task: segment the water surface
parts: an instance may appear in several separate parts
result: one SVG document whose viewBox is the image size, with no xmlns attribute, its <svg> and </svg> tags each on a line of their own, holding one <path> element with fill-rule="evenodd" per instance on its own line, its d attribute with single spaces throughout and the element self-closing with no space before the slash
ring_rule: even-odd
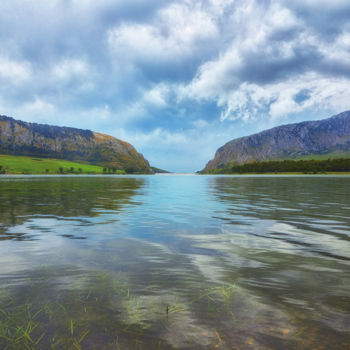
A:
<svg viewBox="0 0 350 350">
<path fill-rule="evenodd" d="M 338 176 L 76 176 L 49 177 L 0 177 L 0 349 L 11 349 L 295 349 L 347 349 L 350 345 L 350 178 Z"/>
</svg>

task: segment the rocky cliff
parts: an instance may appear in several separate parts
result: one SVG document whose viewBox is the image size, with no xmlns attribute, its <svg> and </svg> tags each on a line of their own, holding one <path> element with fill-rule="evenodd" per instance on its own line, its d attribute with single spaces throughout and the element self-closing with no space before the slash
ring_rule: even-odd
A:
<svg viewBox="0 0 350 350">
<path fill-rule="evenodd" d="M 210 161 L 202 171 L 209 172 L 215 169 L 222 168 L 230 164 L 242 164 L 256 161 L 260 161 L 297 158 L 312 155 L 324 155 L 334 153 L 340 153 L 350 151 L 350 110 L 327 119 L 316 121 L 311 121 L 280 126 L 253 135 L 232 140 L 217 150 L 214 159 Z"/>
<path fill-rule="evenodd" d="M 132 172 L 153 173 L 147 160 L 130 144 L 111 136 L 87 130 L 65 127 L 61 127 L 32 123 L 24 122 L 5 116 L 0 116 L 0 154 L 27 155 L 31 156 L 56 158 L 63 159 L 86 162 L 103 166 L 126 170 L 128 172 Z"/>
</svg>

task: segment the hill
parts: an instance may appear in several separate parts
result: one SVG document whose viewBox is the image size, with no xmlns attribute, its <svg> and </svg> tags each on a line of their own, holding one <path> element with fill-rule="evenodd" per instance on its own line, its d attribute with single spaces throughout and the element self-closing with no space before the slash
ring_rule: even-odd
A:
<svg viewBox="0 0 350 350">
<path fill-rule="evenodd" d="M 33 157 L 62 159 L 82 163 L 88 163 L 104 167 L 113 168 L 119 170 L 123 170 L 129 173 L 153 173 L 147 160 L 139 153 L 135 149 L 131 144 L 108 135 L 81 129 L 24 122 L 5 116 L 0 116 L 0 154 L 29 156 Z"/>
<path fill-rule="evenodd" d="M 316 121 L 310 121 L 279 126 L 253 135 L 235 139 L 227 143 L 218 149 L 213 160 L 209 161 L 202 172 L 214 172 L 220 169 L 249 163 L 275 160 L 294 159 L 313 159 L 344 158 L 348 157 L 350 153 L 350 110 L 327 119 Z"/>
</svg>

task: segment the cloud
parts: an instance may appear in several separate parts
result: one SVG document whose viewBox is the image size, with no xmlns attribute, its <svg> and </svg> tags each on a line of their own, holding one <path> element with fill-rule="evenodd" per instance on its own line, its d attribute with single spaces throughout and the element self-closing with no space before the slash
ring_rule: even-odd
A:
<svg viewBox="0 0 350 350">
<path fill-rule="evenodd" d="M 305 22 L 305 16 L 300 18 L 290 9 L 274 2 L 267 6 L 258 2 L 250 1 L 251 6 L 243 6 L 234 13 L 233 25 L 239 29 L 229 48 L 223 52 L 215 59 L 202 64 L 191 82 L 182 88 L 182 96 L 198 100 L 214 100 L 222 110 L 220 121 L 241 119 L 246 120 L 255 118 L 260 115 L 274 120 L 298 113 L 315 110 L 340 111 L 350 107 L 346 92 L 350 86 L 350 68 L 349 33 L 345 27 L 334 42 L 323 39 L 314 33 Z M 303 91 L 309 91 L 309 97 L 298 102 L 295 97 Z M 247 23 L 242 23 L 242 18 L 248 19 Z M 339 1 L 338 6 L 346 4 Z"/>
<path fill-rule="evenodd" d="M 58 80 L 64 81 L 68 81 L 71 79 L 78 77 L 86 77 L 87 74 L 91 74 L 87 65 L 84 61 L 77 59 L 65 59 L 60 62 L 56 63 L 53 68 L 53 72 L 55 76 Z"/>
<path fill-rule="evenodd" d="M 151 89 L 146 91 L 143 98 L 145 103 L 158 107 L 163 107 L 167 106 L 167 101 L 166 103 L 167 96 L 169 92 L 167 85 L 163 84 L 159 84 L 157 85 Z"/>
<path fill-rule="evenodd" d="M 268 116 L 277 122 L 280 119 L 292 114 L 307 112 L 313 113 L 322 111 L 332 113 L 332 111 L 338 111 L 340 112 L 349 108 L 348 93 L 350 86 L 350 80 L 344 78 L 334 77 L 324 77 L 315 73 L 308 73 L 302 76 L 292 77 L 286 80 L 273 83 L 265 84 L 263 87 L 256 84 L 243 83 L 235 90 L 222 96 L 218 100 L 218 105 L 222 107 L 221 120 L 233 120 L 241 118 L 244 120 L 259 118 L 261 115 L 265 117 Z"/>
<path fill-rule="evenodd" d="M 118 66 L 132 66 L 137 71 L 141 70 L 146 79 L 155 83 L 160 82 L 165 79 L 169 81 L 187 79 L 191 78 L 196 67 L 195 61 L 200 60 L 211 54 L 210 46 L 215 46 L 214 42 L 220 33 L 216 23 L 217 18 L 200 6 L 187 1 L 178 3 L 172 3 L 156 12 L 151 22 L 139 23 L 125 21 L 107 31 L 107 40 L 113 63 Z"/>
<path fill-rule="evenodd" d="M 23 113 L 24 115 L 31 114 L 31 115 L 36 114 L 51 114 L 54 112 L 55 108 L 52 104 L 42 100 L 40 98 L 36 98 L 33 102 L 26 103 L 23 107 Z"/>
<path fill-rule="evenodd" d="M 30 65 L 27 61 L 22 62 L 9 59 L 6 57 L 0 57 L 0 79 L 2 82 L 2 84 L 8 84 L 17 85 L 26 81 L 31 78 L 31 70 Z"/>
</svg>

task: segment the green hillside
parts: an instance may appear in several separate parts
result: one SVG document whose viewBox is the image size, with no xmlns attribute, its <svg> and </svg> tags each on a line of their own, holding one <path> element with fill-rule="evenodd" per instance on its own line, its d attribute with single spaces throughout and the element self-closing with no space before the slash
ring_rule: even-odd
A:
<svg viewBox="0 0 350 350">
<path fill-rule="evenodd" d="M 88 164 L 86 164 L 58 159 L 22 156 L 6 155 L 0 155 L 0 173 L 13 174 L 107 174 L 123 174 L 125 171 Z"/>
</svg>

